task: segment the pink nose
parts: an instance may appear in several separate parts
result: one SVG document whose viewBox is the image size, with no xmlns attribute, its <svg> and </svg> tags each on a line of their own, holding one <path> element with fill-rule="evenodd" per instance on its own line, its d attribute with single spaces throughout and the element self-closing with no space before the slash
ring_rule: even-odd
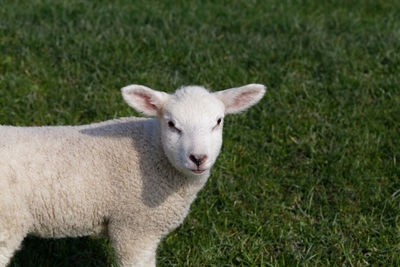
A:
<svg viewBox="0 0 400 267">
<path fill-rule="evenodd" d="M 191 154 L 189 157 L 189 158 L 192 162 L 196 164 L 197 167 L 200 167 L 207 159 L 207 155 L 197 155 Z"/>
</svg>

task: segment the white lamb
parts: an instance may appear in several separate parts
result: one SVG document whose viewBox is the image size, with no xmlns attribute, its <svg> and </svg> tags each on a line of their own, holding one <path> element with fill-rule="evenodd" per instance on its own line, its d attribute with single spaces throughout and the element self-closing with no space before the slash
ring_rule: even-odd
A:
<svg viewBox="0 0 400 267">
<path fill-rule="evenodd" d="M 257 103 L 265 94 L 265 86 L 257 84 L 251 84 L 242 87 L 211 93 L 202 87 L 196 86 L 183 87 L 171 95 L 138 85 L 132 85 L 122 88 L 122 96 L 128 104 L 143 114 L 158 118 L 124 118 L 82 126 L 26 127 L 0 126 L 0 266 L 5 266 L 28 234 L 51 238 L 105 234 L 111 239 L 120 266 L 155 266 L 157 245 L 162 238 L 182 223 L 192 202 L 209 177 L 210 171 L 220 151 L 222 140 L 222 125 L 225 114 L 240 112 Z"/>
</svg>

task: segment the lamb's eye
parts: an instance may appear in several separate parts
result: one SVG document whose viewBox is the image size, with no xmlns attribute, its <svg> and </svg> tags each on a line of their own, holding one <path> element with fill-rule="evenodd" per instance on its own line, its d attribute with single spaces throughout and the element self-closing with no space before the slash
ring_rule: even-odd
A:
<svg viewBox="0 0 400 267">
<path fill-rule="evenodd" d="M 222 118 L 220 118 L 217 120 L 217 124 L 213 127 L 213 130 L 217 129 L 220 125 L 222 122 Z"/>
<path fill-rule="evenodd" d="M 176 127 L 174 122 L 172 121 L 168 121 L 168 124 L 169 128 L 179 133 L 181 133 L 181 130 Z"/>
</svg>

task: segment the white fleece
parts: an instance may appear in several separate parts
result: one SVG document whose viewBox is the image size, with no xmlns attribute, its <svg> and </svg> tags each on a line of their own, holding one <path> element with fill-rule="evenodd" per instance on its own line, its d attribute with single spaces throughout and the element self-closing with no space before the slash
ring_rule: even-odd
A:
<svg viewBox="0 0 400 267">
<path fill-rule="evenodd" d="M 28 233 L 43 237 L 52 237 L 79 236 L 105 234 L 111 239 L 120 266 L 155 266 L 155 255 L 158 243 L 164 236 L 181 224 L 198 192 L 206 182 L 213 162 L 205 162 L 197 166 L 188 154 L 183 163 L 170 162 L 174 155 L 168 156 L 181 146 L 179 134 L 183 135 L 185 128 L 178 130 L 163 121 L 164 115 L 168 114 L 168 120 L 173 120 L 173 111 L 163 107 L 168 105 L 168 98 L 174 97 L 150 89 L 135 91 L 130 86 L 129 95 L 123 95 L 128 103 L 138 110 L 144 112 L 158 114 L 158 118 L 124 118 L 82 126 L 26 127 L 0 126 L 0 267 L 5 266 Z M 210 133 L 222 137 L 222 128 L 216 130 L 214 126 L 216 118 L 212 117 Z M 212 151 L 207 153 L 219 154 L 220 144 Z M 129 102 L 131 95 L 138 102 L 141 106 Z M 243 101 L 231 101 L 239 104 L 243 110 Z M 244 97 L 249 99 L 249 92 L 243 92 Z M 157 102 L 155 97 L 162 97 L 163 101 Z M 214 94 L 208 93 L 211 97 L 215 98 Z M 174 98 L 173 103 L 180 99 Z M 250 89 L 254 91 L 254 84 Z"/>
</svg>

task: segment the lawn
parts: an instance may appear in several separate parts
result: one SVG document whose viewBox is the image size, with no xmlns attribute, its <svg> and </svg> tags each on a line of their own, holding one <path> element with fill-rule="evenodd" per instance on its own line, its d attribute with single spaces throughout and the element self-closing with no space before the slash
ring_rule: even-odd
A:
<svg viewBox="0 0 400 267">
<path fill-rule="evenodd" d="M 113 1 L 55 0 L 3 0 L 0 9 L 0 123 L 20 126 L 82 124 L 137 114 L 122 101 L 119 88 L 132 83 L 143 84 L 155 89 L 171 92 L 182 85 L 199 84 L 216 91 L 251 83 L 263 83 L 269 88 L 263 100 L 248 112 L 226 118 L 223 149 L 206 186 L 200 193 L 183 225 L 165 238 L 158 249 L 157 264 L 161 266 L 400 266 L 400 0 L 354 0 L 301 0 L 176 1 L 117 0 Z M 9 266 L 116 266 L 109 240 L 89 237 L 76 239 L 46 240 L 28 236 Z"/>
</svg>

